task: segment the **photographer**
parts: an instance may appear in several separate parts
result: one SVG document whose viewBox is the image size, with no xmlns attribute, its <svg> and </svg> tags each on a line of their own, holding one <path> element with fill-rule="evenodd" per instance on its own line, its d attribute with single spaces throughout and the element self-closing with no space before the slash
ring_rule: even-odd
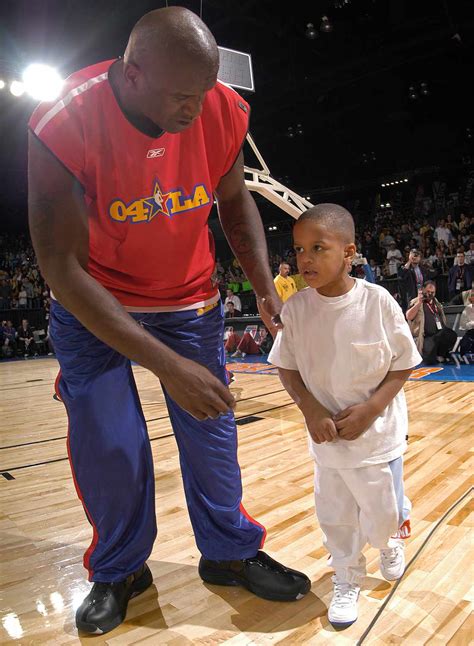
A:
<svg viewBox="0 0 474 646">
<path fill-rule="evenodd" d="M 363 271 L 363 277 L 369 282 L 374 283 L 376 282 L 374 272 L 368 262 L 366 258 L 361 255 L 360 253 L 356 253 L 353 260 L 352 259 L 351 275 L 355 277 L 361 277 L 356 269 L 361 268 Z"/>
<path fill-rule="evenodd" d="M 410 301 L 406 316 L 411 331 L 418 349 L 427 365 L 438 362 L 443 363 L 449 358 L 449 351 L 454 347 L 457 337 L 455 332 L 447 326 L 446 319 L 441 303 L 436 298 L 436 286 L 434 282 L 427 281 L 423 289 L 418 291 L 418 296 Z"/>
</svg>

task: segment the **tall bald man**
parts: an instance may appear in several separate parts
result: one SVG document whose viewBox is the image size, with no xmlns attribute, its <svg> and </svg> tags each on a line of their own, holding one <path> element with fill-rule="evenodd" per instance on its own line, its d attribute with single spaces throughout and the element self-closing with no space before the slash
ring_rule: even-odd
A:
<svg viewBox="0 0 474 646">
<path fill-rule="evenodd" d="M 58 102 L 40 104 L 31 117 L 29 139 L 29 212 L 31 236 L 43 273 L 53 292 L 50 332 L 61 368 L 58 390 L 69 416 L 68 448 L 75 485 L 93 530 L 93 540 L 83 559 L 94 586 L 76 613 L 77 627 L 88 632 L 107 632 L 124 620 L 129 598 L 145 590 L 153 581 L 147 563 L 156 535 L 153 463 L 147 429 L 131 368 L 131 360 L 149 369 L 160 379 L 177 441 L 188 508 L 201 557 L 198 574 L 208 583 L 245 586 L 260 597 L 278 600 L 297 600 L 310 589 L 308 577 L 281 565 L 260 551 L 266 530 L 243 509 L 232 395 L 226 385 L 222 306 L 212 277 L 215 261 L 209 241 L 207 220 L 215 196 L 218 200 L 219 216 L 229 243 L 268 314 L 276 317 L 281 306 L 270 273 L 263 227 L 255 204 L 244 184 L 242 148 L 248 126 L 249 106 L 236 92 L 217 81 L 219 58 L 215 39 L 201 20 L 184 8 L 173 7 L 147 13 L 133 28 L 123 59 L 105 61 L 72 74 Z"/>
</svg>

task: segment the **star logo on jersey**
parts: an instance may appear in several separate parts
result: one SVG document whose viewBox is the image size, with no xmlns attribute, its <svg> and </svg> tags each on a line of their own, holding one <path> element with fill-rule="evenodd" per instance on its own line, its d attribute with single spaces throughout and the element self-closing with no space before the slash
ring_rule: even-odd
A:
<svg viewBox="0 0 474 646">
<path fill-rule="evenodd" d="M 149 216 L 148 221 L 151 221 L 154 217 L 160 213 L 168 217 L 172 216 L 171 215 L 168 209 L 167 201 L 170 197 L 171 193 L 163 193 L 157 180 L 154 187 L 154 193 L 152 198 L 147 198 L 143 200 L 143 203 L 149 207 Z"/>
<path fill-rule="evenodd" d="M 109 217 L 116 222 L 129 222 L 133 223 L 150 222 L 158 215 L 164 215 L 170 220 L 174 215 L 194 210 L 211 203 L 211 197 L 204 184 L 196 184 L 188 196 L 181 188 L 175 188 L 164 192 L 159 181 L 155 179 L 151 196 L 142 197 L 126 202 L 122 199 L 114 199 L 109 206 Z"/>
</svg>

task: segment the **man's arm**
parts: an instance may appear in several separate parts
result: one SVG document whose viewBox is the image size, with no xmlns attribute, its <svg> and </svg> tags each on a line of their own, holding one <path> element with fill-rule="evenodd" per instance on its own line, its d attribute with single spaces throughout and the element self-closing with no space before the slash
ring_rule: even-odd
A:
<svg viewBox="0 0 474 646">
<path fill-rule="evenodd" d="M 222 178 L 216 190 L 219 216 L 222 227 L 228 241 L 245 274 L 252 285 L 258 299 L 262 300 L 265 308 L 271 317 L 279 315 L 282 304 L 276 292 L 270 269 L 267 247 L 262 221 L 254 200 L 245 185 L 243 156 L 242 151 L 233 167 L 226 176 Z"/>
<path fill-rule="evenodd" d="M 29 224 L 33 244 L 43 276 L 59 302 L 99 339 L 125 356 L 154 372 L 163 382 L 170 395 L 180 406 L 199 419 L 225 412 L 233 405 L 234 399 L 229 390 L 205 368 L 178 355 L 156 339 L 137 323 L 111 294 L 87 273 L 88 251 L 88 225 L 82 190 L 75 179 L 31 132 L 29 138 Z"/>
</svg>

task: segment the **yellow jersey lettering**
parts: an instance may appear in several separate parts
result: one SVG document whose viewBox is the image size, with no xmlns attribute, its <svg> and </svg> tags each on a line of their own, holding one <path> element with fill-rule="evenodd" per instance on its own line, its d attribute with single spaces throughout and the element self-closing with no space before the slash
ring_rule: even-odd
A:
<svg viewBox="0 0 474 646">
<path fill-rule="evenodd" d="M 158 182 L 156 181 L 152 196 L 138 199 L 133 201 L 128 205 L 123 201 L 119 199 L 113 201 L 109 207 L 109 215 L 114 221 L 121 222 L 125 222 L 128 218 L 133 223 L 150 222 L 160 213 L 168 217 L 178 213 L 190 211 L 210 203 L 211 201 L 204 184 L 196 185 L 192 194 L 188 196 L 183 195 L 182 191 L 176 190 L 163 193 Z"/>
<path fill-rule="evenodd" d="M 181 192 L 179 191 L 174 191 L 169 194 L 172 201 L 171 213 L 175 213 L 180 211 L 181 210 L 182 210 L 180 202 Z"/>
<path fill-rule="evenodd" d="M 127 217 L 127 208 L 123 201 L 117 200 L 110 205 L 109 210 L 110 217 L 114 220 L 120 222 L 124 222 Z"/>
<path fill-rule="evenodd" d="M 131 217 L 133 223 L 138 222 L 147 221 L 148 217 L 149 209 L 145 207 L 142 200 L 137 200 L 131 204 L 127 209 L 127 216 Z"/>
<path fill-rule="evenodd" d="M 193 198 L 193 207 L 201 206 L 209 203 L 210 199 L 203 185 L 200 185 L 196 187 Z"/>
</svg>

